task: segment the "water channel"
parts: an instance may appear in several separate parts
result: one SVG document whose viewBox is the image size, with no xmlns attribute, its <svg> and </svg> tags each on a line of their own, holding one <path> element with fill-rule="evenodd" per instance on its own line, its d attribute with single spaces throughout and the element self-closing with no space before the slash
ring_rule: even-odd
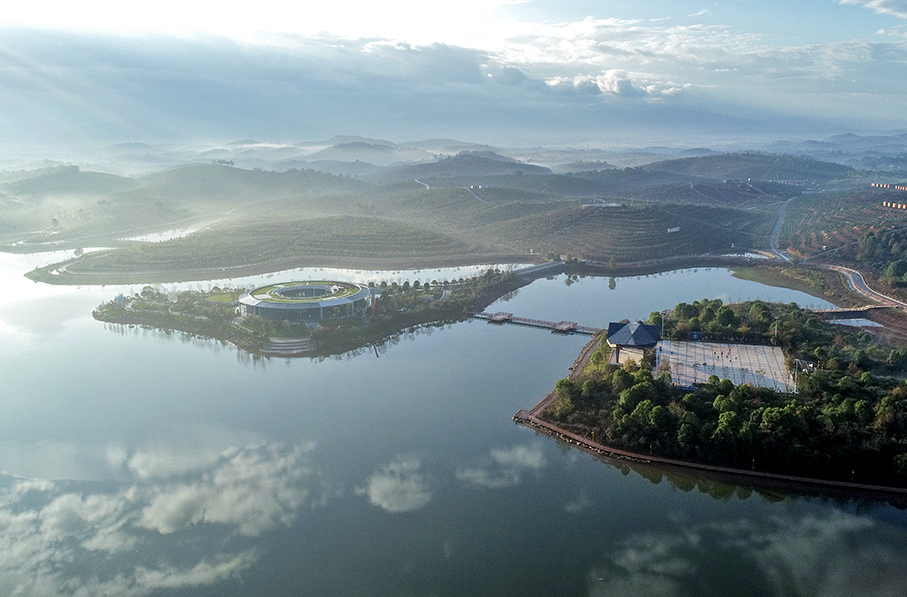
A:
<svg viewBox="0 0 907 597">
<path fill-rule="evenodd" d="M 565 374 L 587 338 L 474 321 L 414 331 L 374 350 L 323 360 L 254 358 L 219 342 L 93 321 L 90 309 L 120 292 L 139 292 L 141 287 L 57 287 L 29 282 L 21 274 L 59 255 L 0 255 L 0 472 L 0 595 L 558 595 L 900 595 L 907 584 L 907 514 L 887 504 L 834 500 L 665 475 L 657 471 L 604 463 L 510 422 L 517 409 L 531 407 Z M 826 307 L 826 303 L 802 293 L 739 280 L 720 269 L 699 269 L 636 278 L 539 280 L 490 307 L 527 317 L 600 326 L 621 318 L 645 319 L 650 312 L 706 297 L 730 300 L 757 298 Z M 424 280 L 467 276 L 473 269 L 410 272 L 297 271 L 251 279 L 173 285 L 177 288 L 296 279 Z"/>
</svg>

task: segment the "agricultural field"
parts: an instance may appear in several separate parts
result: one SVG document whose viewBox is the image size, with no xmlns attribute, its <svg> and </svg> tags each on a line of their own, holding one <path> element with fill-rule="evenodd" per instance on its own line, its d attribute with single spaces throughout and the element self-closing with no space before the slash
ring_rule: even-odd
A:
<svg viewBox="0 0 907 597">
<path fill-rule="evenodd" d="M 281 223 L 263 223 L 237 227 L 216 227 L 186 237 L 155 244 L 137 246 L 90 256 L 69 266 L 69 270 L 75 273 L 153 271 L 231 267 L 312 255 L 325 256 L 377 258 L 410 257 L 414 255 L 432 256 L 465 255 L 480 252 L 481 248 L 441 234 L 434 233 L 389 220 L 351 216 L 332 217 Z"/>
<path fill-rule="evenodd" d="M 813 194 L 805 194 L 793 199 L 788 205 L 786 215 L 778 240 L 778 245 L 795 254 L 805 257 L 821 252 L 824 246 L 830 250 L 857 242 L 869 231 L 882 231 L 907 225 L 907 212 L 883 207 L 882 201 L 907 201 L 907 193 L 866 187 L 856 191 L 841 191 Z"/>
<path fill-rule="evenodd" d="M 763 212 L 674 205 L 663 206 L 644 205 L 640 206 L 596 207 L 564 206 L 547 212 L 493 223 L 479 228 L 483 233 L 499 242 L 514 245 L 523 241 L 523 247 L 542 253 L 553 251 L 595 260 L 607 261 L 613 258 L 621 262 L 713 252 L 726 252 L 735 247 L 765 248 L 774 219 L 773 214 Z M 525 247 L 528 241 L 521 239 L 533 239 L 531 247 Z"/>
</svg>

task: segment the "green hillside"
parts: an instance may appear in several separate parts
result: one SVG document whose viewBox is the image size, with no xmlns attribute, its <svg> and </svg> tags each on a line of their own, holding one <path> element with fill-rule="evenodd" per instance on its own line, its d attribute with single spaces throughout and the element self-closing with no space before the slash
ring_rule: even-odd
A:
<svg viewBox="0 0 907 597">
<path fill-rule="evenodd" d="M 217 227 L 182 238 L 155 244 L 136 246 L 92 256 L 68 268 L 74 272 L 121 272 L 216 268 L 317 256 L 376 258 L 446 255 L 464 255 L 483 251 L 481 247 L 474 246 L 442 234 L 434 233 L 398 222 L 375 218 L 339 216 L 302 221 L 259 223 L 238 227 Z"/>
</svg>

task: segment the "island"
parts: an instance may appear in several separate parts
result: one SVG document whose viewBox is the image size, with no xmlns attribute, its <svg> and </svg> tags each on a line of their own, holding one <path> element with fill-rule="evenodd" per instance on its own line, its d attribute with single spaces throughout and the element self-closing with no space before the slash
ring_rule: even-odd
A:
<svg viewBox="0 0 907 597">
<path fill-rule="evenodd" d="M 532 268 L 519 272 L 492 269 L 479 276 L 440 283 L 436 281 L 393 283 L 382 282 L 374 286 L 336 281 L 308 281 L 280 283 L 254 289 L 212 287 L 209 291 L 183 291 L 170 294 L 148 285 L 133 296 L 119 295 L 93 310 L 94 319 L 114 324 L 145 326 L 219 340 L 256 355 L 284 357 L 321 357 L 377 347 L 402 332 L 420 326 L 436 326 L 466 319 L 474 309 L 480 311 L 500 297 L 529 283 L 540 269 Z"/>
</svg>

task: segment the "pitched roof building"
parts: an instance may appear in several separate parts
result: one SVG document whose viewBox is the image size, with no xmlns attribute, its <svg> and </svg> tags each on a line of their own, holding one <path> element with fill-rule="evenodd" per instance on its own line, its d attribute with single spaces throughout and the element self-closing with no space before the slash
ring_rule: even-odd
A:
<svg viewBox="0 0 907 597">
<path fill-rule="evenodd" d="M 611 322 L 608 327 L 607 342 L 614 349 L 612 358 L 612 362 L 620 363 L 620 349 L 626 347 L 639 349 L 654 348 L 660 340 L 656 326 L 648 324 Z"/>
</svg>

